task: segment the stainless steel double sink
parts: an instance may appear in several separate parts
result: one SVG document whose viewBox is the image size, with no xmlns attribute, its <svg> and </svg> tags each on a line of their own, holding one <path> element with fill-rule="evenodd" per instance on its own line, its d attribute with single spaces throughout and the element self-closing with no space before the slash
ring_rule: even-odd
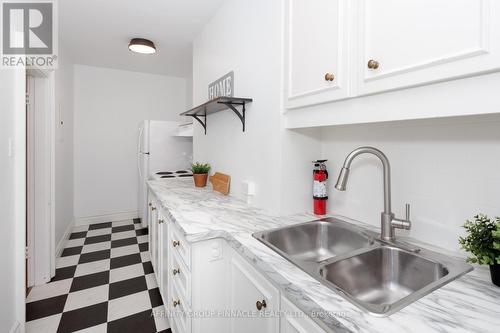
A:
<svg viewBox="0 0 500 333">
<path fill-rule="evenodd" d="M 376 316 L 388 316 L 473 269 L 471 266 L 460 260 L 404 243 L 386 243 L 379 240 L 376 233 L 336 218 L 323 219 L 256 233 L 253 236 L 294 264 L 359 307 Z"/>
</svg>

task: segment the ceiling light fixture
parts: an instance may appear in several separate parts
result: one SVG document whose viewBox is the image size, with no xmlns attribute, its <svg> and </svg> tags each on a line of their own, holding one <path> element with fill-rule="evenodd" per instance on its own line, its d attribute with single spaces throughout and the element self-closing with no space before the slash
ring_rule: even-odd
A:
<svg viewBox="0 0 500 333">
<path fill-rule="evenodd" d="M 156 53 L 156 48 L 153 42 L 149 40 L 141 38 L 132 38 L 130 42 L 128 47 L 130 51 L 143 54 L 152 54 Z"/>
</svg>

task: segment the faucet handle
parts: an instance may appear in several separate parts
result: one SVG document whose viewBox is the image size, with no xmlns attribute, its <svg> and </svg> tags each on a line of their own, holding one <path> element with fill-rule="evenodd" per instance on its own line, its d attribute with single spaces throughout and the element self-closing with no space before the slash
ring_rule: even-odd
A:
<svg viewBox="0 0 500 333">
<path fill-rule="evenodd" d="M 406 215 L 405 219 L 401 219 L 395 218 L 391 221 L 391 225 L 395 228 L 402 229 L 410 230 L 411 229 L 410 212 L 410 204 L 406 203 L 405 206 Z"/>
</svg>

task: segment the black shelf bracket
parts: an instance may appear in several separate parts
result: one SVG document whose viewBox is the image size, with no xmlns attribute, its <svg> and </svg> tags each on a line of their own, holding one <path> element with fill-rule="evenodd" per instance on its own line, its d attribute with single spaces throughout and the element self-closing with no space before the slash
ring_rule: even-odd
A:
<svg viewBox="0 0 500 333">
<path fill-rule="evenodd" d="M 238 117 L 242 123 L 242 128 L 244 133 L 245 131 L 245 127 L 246 113 L 245 115 L 246 110 L 245 105 L 247 103 L 243 102 L 239 103 L 240 102 L 218 102 L 219 104 L 223 104 L 225 105 L 233 111 Z M 233 105 L 238 105 L 242 106 L 242 110 L 241 112 Z"/>
<path fill-rule="evenodd" d="M 192 117 L 196 120 L 203 126 L 205 135 L 206 135 L 207 131 L 207 127 L 206 122 L 207 124 L 207 118 L 206 114 L 204 115 L 199 115 L 193 114 L 195 115 L 189 115 Z M 203 120 L 200 118 L 201 116 L 203 119 Z"/>
</svg>

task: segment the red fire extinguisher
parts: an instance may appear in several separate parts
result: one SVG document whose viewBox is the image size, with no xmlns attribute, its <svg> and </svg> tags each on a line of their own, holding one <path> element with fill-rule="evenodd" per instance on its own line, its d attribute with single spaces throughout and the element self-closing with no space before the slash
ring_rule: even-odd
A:
<svg viewBox="0 0 500 333">
<path fill-rule="evenodd" d="M 314 214 L 319 215 L 326 215 L 326 208 L 328 197 L 327 191 L 327 187 L 328 171 L 326 170 L 326 166 L 325 162 L 328 160 L 316 160 L 318 161 L 313 161 L 314 165 L 313 176 L 313 190 Z"/>
</svg>

